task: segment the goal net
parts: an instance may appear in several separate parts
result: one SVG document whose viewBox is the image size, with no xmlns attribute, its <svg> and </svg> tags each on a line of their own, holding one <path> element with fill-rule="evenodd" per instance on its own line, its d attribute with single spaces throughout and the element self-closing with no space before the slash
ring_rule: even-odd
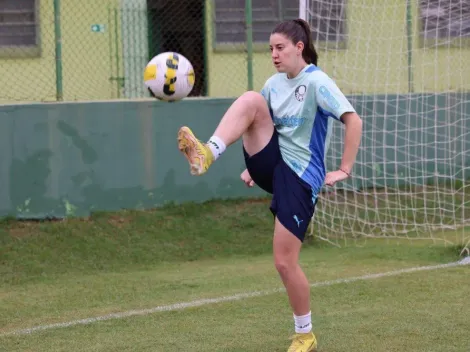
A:
<svg viewBox="0 0 470 352">
<path fill-rule="evenodd" d="M 470 2 L 457 0 L 419 0 L 387 1 L 353 0 L 300 0 L 299 15 L 310 23 L 315 44 L 319 52 L 319 66 L 332 77 L 351 101 L 364 121 L 363 139 L 352 179 L 333 188 L 324 189 L 316 213 L 311 233 L 331 241 L 354 237 L 375 236 L 437 239 L 461 243 L 466 237 L 463 228 L 470 223 L 470 190 L 468 186 L 470 159 L 469 151 L 470 83 Z M 343 127 L 335 126 L 327 161 L 327 168 L 330 172 L 340 166 L 343 143 Z"/>
</svg>

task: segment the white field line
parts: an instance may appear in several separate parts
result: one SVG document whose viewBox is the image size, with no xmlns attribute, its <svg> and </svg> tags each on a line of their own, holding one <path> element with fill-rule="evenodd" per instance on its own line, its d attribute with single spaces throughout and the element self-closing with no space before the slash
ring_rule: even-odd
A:
<svg viewBox="0 0 470 352">
<path fill-rule="evenodd" d="M 30 328 L 1 333 L 0 336 L 23 335 L 45 330 L 69 327 L 79 325 L 86 325 L 101 321 L 116 319 L 120 319 L 133 316 L 143 316 L 160 312 L 165 312 L 225 302 L 241 300 L 254 297 L 258 297 L 278 293 L 285 292 L 285 288 L 280 288 L 271 290 L 247 292 L 233 295 L 207 299 L 202 299 L 188 302 L 184 302 L 168 305 L 164 305 L 142 310 L 132 310 L 95 317 L 54 324 L 36 326 Z M 392 271 L 334 280 L 313 283 L 309 286 L 314 287 L 330 286 L 334 285 L 381 278 L 422 271 L 428 271 L 460 266 L 466 265 L 470 265 L 470 256 L 460 261 L 444 264 L 429 266 L 415 267 Z"/>
</svg>

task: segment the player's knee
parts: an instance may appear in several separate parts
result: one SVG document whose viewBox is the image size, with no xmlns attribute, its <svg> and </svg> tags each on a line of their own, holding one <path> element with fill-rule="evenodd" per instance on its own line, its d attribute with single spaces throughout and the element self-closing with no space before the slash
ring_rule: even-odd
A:
<svg viewBox="0 0 470 352">
<path fill-rule="evenodd" d="M 259 93 L 254 91 L 248 91 L 241 95 L 240 97 L 244 102 L 252 108 L 253 108 L 257 109 L 261 107 L 265 107 L 267 105 L 266 101 L 263 96 Z"/>
<path fill-rule="evenodd" d="M 288 258 L 275 256 L 275 262 L 274 262 L 276 270 L 277 270 L 281 277 L 285 277 L 289 275 L 294 269 L 295 271 L 296 264 L 289 260 Z"/>
</svg>

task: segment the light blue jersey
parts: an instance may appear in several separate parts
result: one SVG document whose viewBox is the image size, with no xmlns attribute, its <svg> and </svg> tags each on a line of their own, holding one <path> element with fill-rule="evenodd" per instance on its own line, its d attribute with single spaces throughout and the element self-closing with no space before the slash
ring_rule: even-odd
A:
<svg viewBox="0 0 470 352">
<path fill-rule="evenodd" d="M 355 112 L 355 110 L 331 78 L 313 64 L 305 67 L 295 78 L 288 79 L 286 73 L 278 73 L 269 78 L 261 92 L 268 104 L 275 127 L 279 134 L 279 143 L 282 157 L 287 164 L 306 182 L 312 187 L 313 195 L 316 198 L 324 182 L 326 172 L 325 157 L 328 149 L 333 120 L 340 121 L 340 117 L 347 112 Z"/>
</svg>

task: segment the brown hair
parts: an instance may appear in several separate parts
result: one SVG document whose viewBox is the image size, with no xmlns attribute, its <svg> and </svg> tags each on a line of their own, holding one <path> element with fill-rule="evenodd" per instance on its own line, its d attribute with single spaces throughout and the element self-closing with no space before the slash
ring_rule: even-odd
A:
<svg viewBox="0 0 470 352">
<path fill-rule="evenodd" d="M 294 45 L 301 41 L 304 45 L 304 48 L 302 52 L 302 56 L 307 64 L 312 64 L 317 65 L 318 55 L 313 44 L 312 39 L 310 27 L 308 23 L 304 20 L 299 18 L 294 20 L 285 21 L 278 24 L 273 30 L 271 34 L 278 33 L 283 34 L 291 40 Z"/>
</svg>

